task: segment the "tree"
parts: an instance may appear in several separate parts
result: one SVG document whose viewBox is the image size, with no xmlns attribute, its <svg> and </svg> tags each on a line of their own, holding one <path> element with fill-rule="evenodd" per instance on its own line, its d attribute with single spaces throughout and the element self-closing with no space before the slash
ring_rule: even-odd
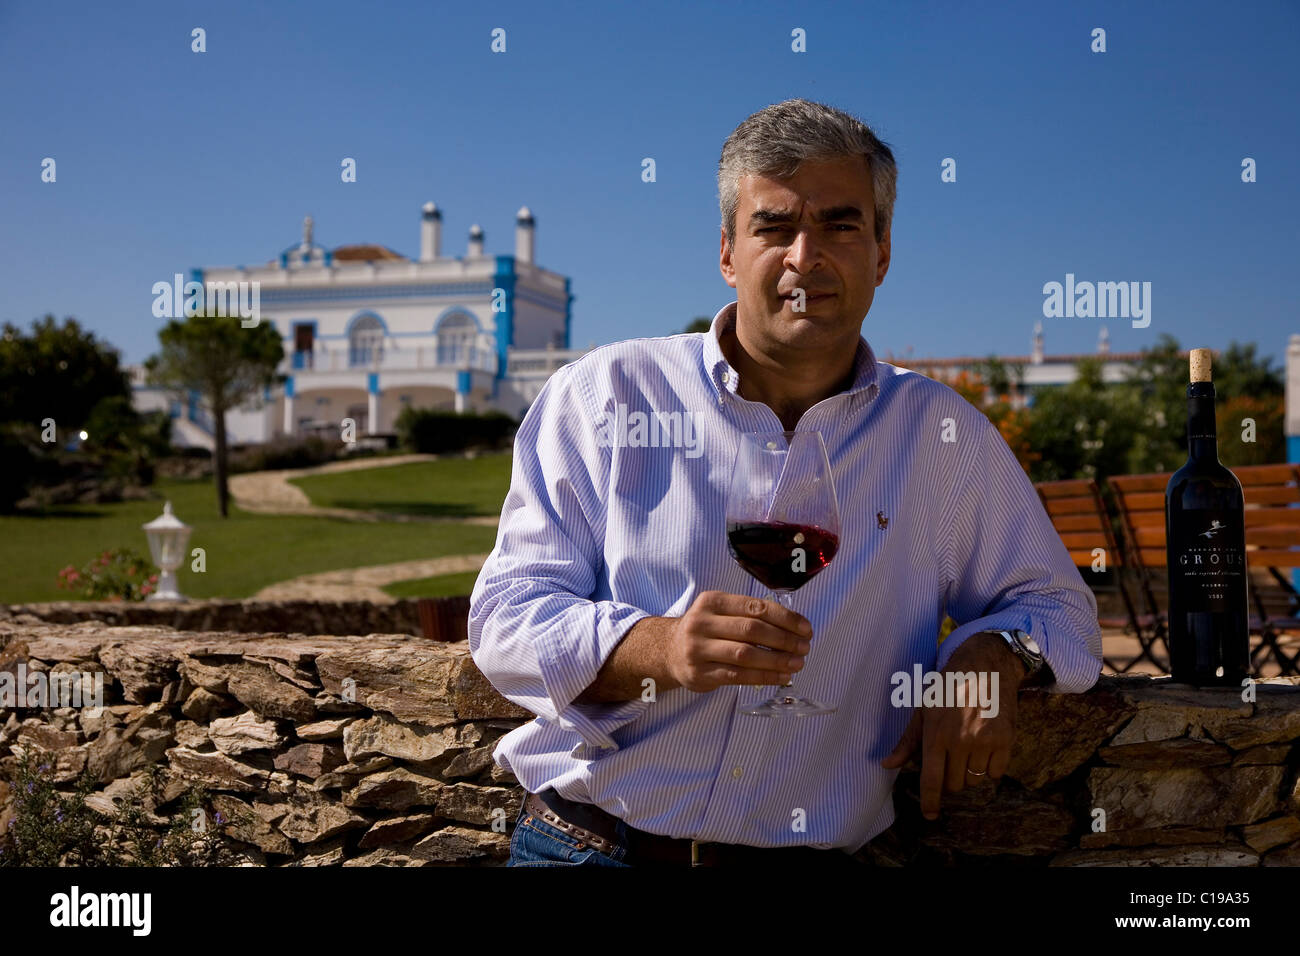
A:
<svg viewBox="0 0 1300 956">
<path fill-rule="evenodd" d="M 1039 456 L 1030 475 L 1036 481 L 1102 477 L 1127 473 L 1136 435 L 1141 428 L 1144 412 L 1136 390 L 1103 382 L 1101 359 L 1089 357 L 1076 362 L 1076 379 L 1069 384 L 1041 391 L 1035 397 L 1028 425 L 1028 443 Z"/>
<path fill-rule="evenodd" d="M 1232 342 L 1212 360 L 1212 379 L 1215 385 L 1220 458 L 1228 466 L 1285 461 L 1283 427 L 1285 382 L 1281 371 L 1273 368 L 1271 358 L 1257 358 L 1255 344 Z M 1136 473 L 1170 471 L 1180 467 L 1187 457 L 1187 387 L 1189 380 L 1188 357 L 1175 338 L 1165 332 L 1136 365 L 1127 382 L 1134 390 L 1142 411 L 1129 469 Z M 1255 442 L 1242 442 L 1243 419 L 1249 417 L 1256 421 Z"/>
<path fill-rule="evenodd" d="M 687 333 L 709 332 L 712 324 L 712 319 L 704 316 L 697 316 L 683 331 Z"/>
<path fill-rule="evenodd" d="M 188 390 L 199 391 L 212 413 L 214 428 L 214 469 L 220 514 L 226 518 L 228 511 L 226 412 L 258 397 L 266 387 L 285 381 L 276 371 L 284 356 L 284 346 L 272 323 L 263 323 L 244 329 L 239 316 L 212 316 L 200 314 L 181 321 L 173 319 L 158 333 L 162 351 L 146 360 L 150 381 L 182 393 Z"/>
<path fill-rule="evenodd" d="M 117 397 L 129 400 L 131 393 L 129 380 L 121 368 L 117 351 L 81 328 L 75 319 L 66 318 L 60 326 L 52 314 L 33 322 L 30 336 L 13 325 L 6 323 L 0 336 L 0 421 L 36 426 L 47 417 L 53 419 L 60 433 L 78 431 L 87 421 L 93 408 L 103 399 Z"/>
</svg>

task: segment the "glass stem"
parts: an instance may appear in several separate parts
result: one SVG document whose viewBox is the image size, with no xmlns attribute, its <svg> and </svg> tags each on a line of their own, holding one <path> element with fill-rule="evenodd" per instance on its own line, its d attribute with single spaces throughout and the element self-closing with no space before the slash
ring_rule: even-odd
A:
<svg viewBox="0 0 1300 956">
<path fill-rule="evenodd" d="M 788 592 L 784 593 L 773 592 L 768 595 L 769 599 L 774 601 L 787 610 L 792 610 L 789 600 L 790 596 Z M 792 671 L 790 681 L 782 685 L 783 689 L 790 689 L 793 685 L 793 673 Z"/>
</svg>

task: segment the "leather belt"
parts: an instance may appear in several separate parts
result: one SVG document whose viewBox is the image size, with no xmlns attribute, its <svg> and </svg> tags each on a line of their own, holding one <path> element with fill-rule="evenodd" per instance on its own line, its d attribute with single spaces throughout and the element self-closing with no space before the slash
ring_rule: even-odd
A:
<svg viewBox="0 0 1300 956">
<path fill-rule="evenodd" d="M 823 850 L 806 846 L 766 848 L 737 844 L 703 842 L 654 834 L 632 827 L 596 805 L 571 801 L 548 789 L 539 794 L 529 793 L 524 802 L 524 811 L 577 840 L 579 849 L 589 846 L 611 856 L 621 845 L 627 849 L 621 861 L 631 865 L 704 866 L 752 865 L 787 865 L 806 866 L 812 864 L 861 865 L 840 849 Z M 618 836 L 621 825 L 624 837 Z"/>
</svg>

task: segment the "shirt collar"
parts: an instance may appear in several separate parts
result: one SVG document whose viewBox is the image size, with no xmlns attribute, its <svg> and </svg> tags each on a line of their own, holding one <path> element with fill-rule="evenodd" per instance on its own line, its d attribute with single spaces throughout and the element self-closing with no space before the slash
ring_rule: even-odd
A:
<svg viewBox="0 0 1300 956">
<path fill-rule="evenodd" d="M 730 394 L 736 396 L 739 382 L 739 374 L 730 364 L 721 350 L 719 338 L 723 331 L 734 327 L 738 303 L 733 301 L 721 309 L 714 317 L 709 332 L 705 333 L 703 360 L 705 370 L 718 395 L 720 403 Z M 850 387 L 840 392 L 839 396 L 851 396 L 851 407 L 855 409 L 864 402 L 875 398 L 879 391 L 876 357 L 869 344 L 863 337 L 859 336 L 854 362 L 854 380 Z"/>
</svg>

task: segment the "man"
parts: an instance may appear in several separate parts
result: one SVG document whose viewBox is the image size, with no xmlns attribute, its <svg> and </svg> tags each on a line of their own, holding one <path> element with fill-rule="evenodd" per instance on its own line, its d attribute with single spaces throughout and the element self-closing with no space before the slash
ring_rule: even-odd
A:
<svg viewBox="0 0 1300 956">
<path fill-rule="evenodd" d="M 602 346 L 552 376 L 522 422 L 497 542 L 472 592 L 468 642 L 476 664 L 501 693 L 539 716 L 502 738 L 493 756 L 529 790 L 512 837 L 510 865 L 661 865 L 843 862 L 893 822 L 892 786 L 898 769 L 919 750 L 922 813 L 937 819 L 941 790 L 1002 776 L 1012 747 L 1017 688 L 1026 678 L 1078 693 L 1096 682 L 1102 653 L 1095 603 L 1009 448 L 987 418 L 944 384 L 876 360 L 860 329 L 888 269 L 896 170 L 892 152 L 855 118 L 820 104 L 791 99 L 753 114 L 728 137 L 720 160 L 721 273 L 738 298 L 715 315 L 710 332 Z M 840 553 L 785 609 L 770 601 L 728 553 L 723 504 L 741 432 L 794 428 L 822 431 L 843 512 Z M 917 707 L 892 692 L 913 667 L 983 675 L 998 689 L 994 705 Z M 768 720 L 737 714 L 738 707 L 763 700 L 796 673 L 799 693 L 836 708 L 834 714 Z M 939 645 L 944 611 L 960 623 Z"/>
</svg>

